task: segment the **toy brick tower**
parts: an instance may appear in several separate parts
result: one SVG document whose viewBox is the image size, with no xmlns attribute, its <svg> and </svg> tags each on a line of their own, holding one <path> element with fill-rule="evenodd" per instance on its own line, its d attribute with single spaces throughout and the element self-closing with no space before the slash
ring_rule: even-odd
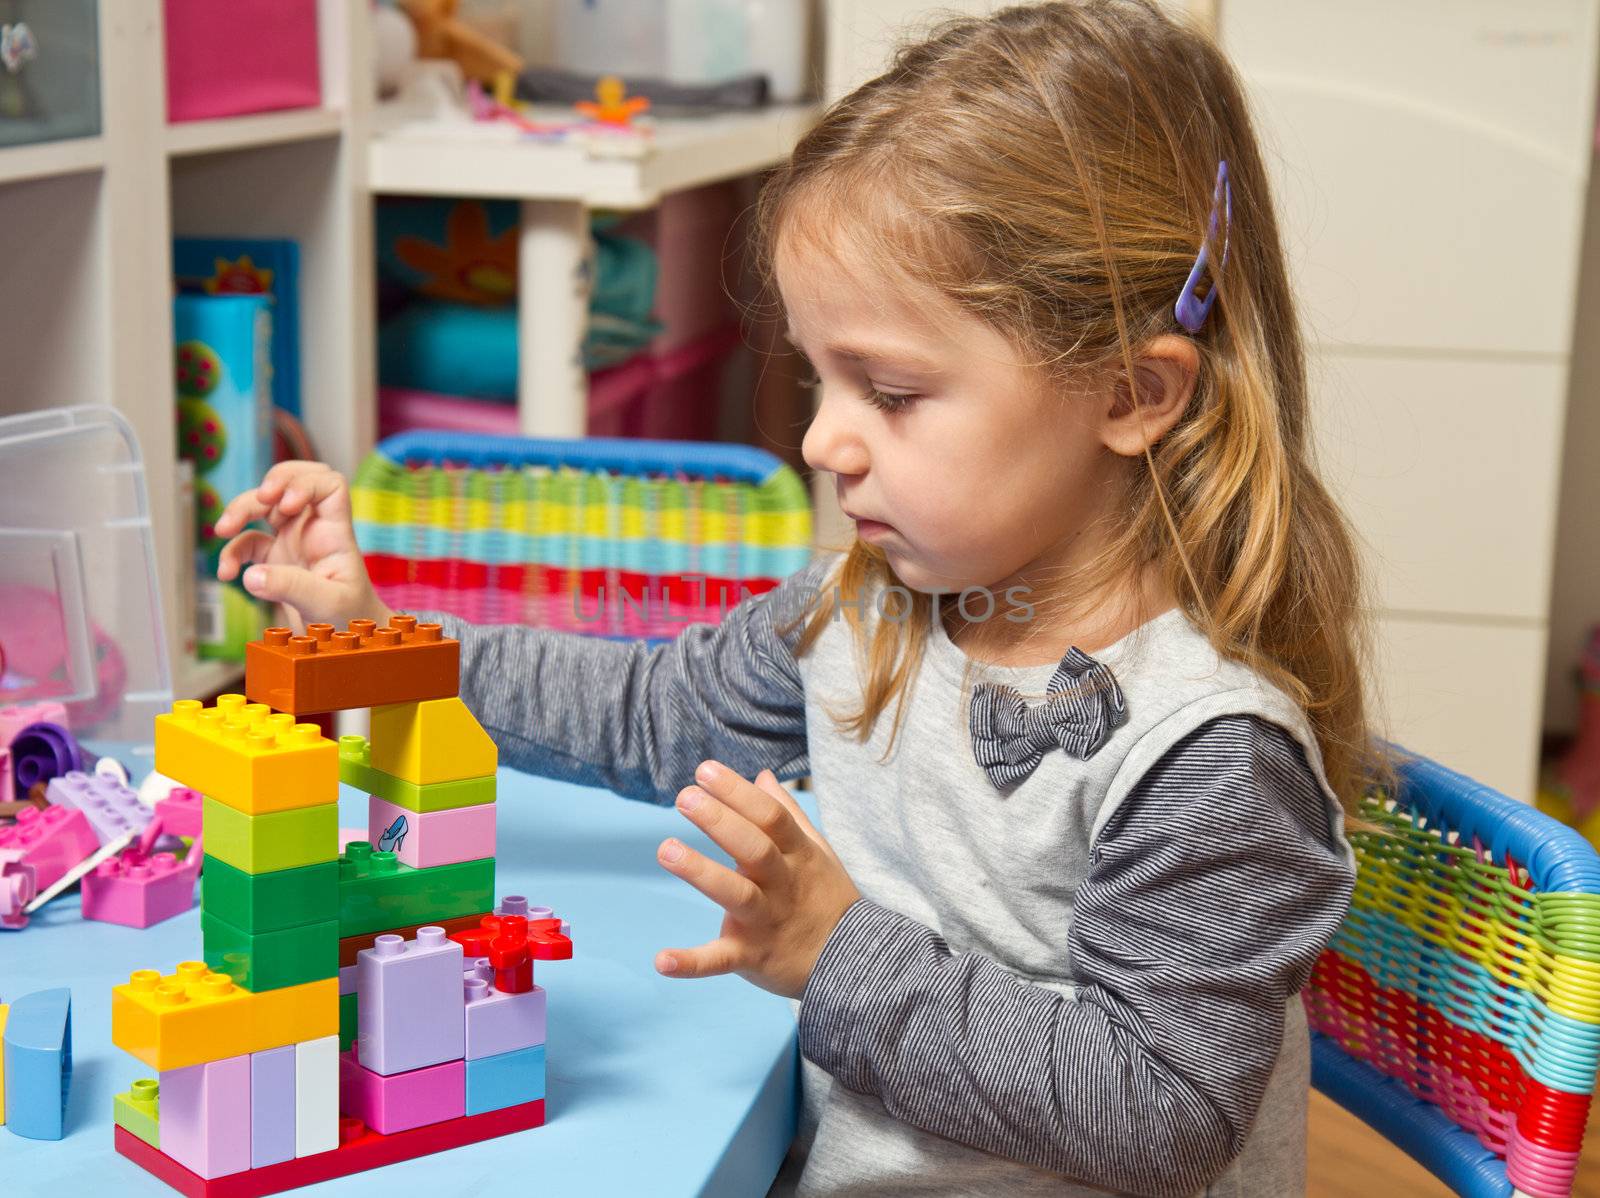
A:
<svg viewBox="0 0 1600 1198">
<path fill-rule="evenodd" d="M 570 958 L 571 945 L 558 918 L 515 897 L 494 909 L 496 748 L 458 697 L 459 646 L 435 625 L 396 615 L 387 627 L 354 620 L 345 632 L 314 623 L 300 638 L 275 627 L 247 646 L 245 695 L 223 695 L 212 709 L 184 700 L 156 721 L 156 769 L 203 795 L 202 956 L 166 976 L 143 970 L 113 991 L 113 1040 L 161 1074 L 117 1098 L 117 1148 L 185 1193 L 205 1194 L 210 1180 L 223 1177 L 261 1195 L 543 1123 L 545 992 L 533 984 L 532 960 Z M 339 848 L 337 799 L 340 780 L 369 792 L 370 839 Z M 372 707 L 372 738 L 347 737 L 337 746 L 300 715 Z"/>
</svg>

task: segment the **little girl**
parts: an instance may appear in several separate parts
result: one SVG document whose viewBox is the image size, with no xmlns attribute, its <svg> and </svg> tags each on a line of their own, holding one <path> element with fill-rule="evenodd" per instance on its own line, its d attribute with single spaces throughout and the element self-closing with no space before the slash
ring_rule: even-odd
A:
<svg viewBox="0 0 1600 1198">
<path fill-rule="evenodd" d="M 1350 531 L 1311 467 L 1304 362 L 1267 182 L 1237 79 L 1215 46 L 1144 0 L 1066 0 L 950 22 L 828 111 L 762 193 L 757 224 L 794 345 L 817 369 L 821 404 L 802 445 L 808 464 L 831 475 L 857 538 L 771 590 L 658 648 L 436 616 L 462 644 L 462 693 L 513 767 L 676 806 L 732 858 L 736 870 L 668 839 L 659 862 L 727 910 L 718 939 L 658 954 L 660 972 L 685 979 L 730 972 L 797 1000 L 804 1101 L 800 1134 L 775 1190 L 802 1194 L 1289 1195 L 1303 1191 L 1309 1036 L 1298 994 L 1347 907 L 1355 872 L 1341 809 L 1389 769 L 1365 728 L 1362 596 Z M 354 540 L 346 482 L 325 466 L 281 464 L 216 522 L 229 543 L 219 573 L 311 620 L 385 619 Z M 814 829 L 777 779 L 812 776 L 823 830 Z"/>
</svg>

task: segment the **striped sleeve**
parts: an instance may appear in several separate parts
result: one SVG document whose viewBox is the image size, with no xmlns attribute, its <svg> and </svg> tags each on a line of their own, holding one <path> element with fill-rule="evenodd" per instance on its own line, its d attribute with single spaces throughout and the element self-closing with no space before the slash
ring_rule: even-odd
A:
<svg viewBox="0 0 1600 1198">
<path fill-rule="evenodd" d="M 1287 998 L 1302 988 L 1348 906 L 1354 874 L 1333 837 L 1318 781 L 1290 733 L 1253 715 L 1210 720 L 1173 746 L 1141 779 L 1097 840 L 1062 951 L 1071 954 L 1077 999 L 1023 982 L 988 958 L 952 952 L 935 931 L 864 899 L 851 906 L 828 940 L 800 1001 L 801 1052 L 851 1090 L 877 1096 L 892 1115 L 929 1132 L 1111 1190 L 1144 1195 L 1189 1195 L 1207 1186 L 1242 1149 L 1280 1051 Z"/>
<path fill-rule="evenodd" d="M 770 591 L 747 597 L 727 611 L 717 624 L 688 624 L 672 642 L 655 646 L 517 625 L 473 625 L 443 612 L 417 612 L 419 618 L 443 623 L 445 634 L 462 641 L 460 696 L 496 742 L 503 765 L 545 777 L 608 789 L 630 798 L 669 805 L 703 759 L 715 757 L 749 778 L 768 767 L 782 780 L 809 772 L 803 684 L 792 648 L 799 631 L 780 631 L 816 592 L 831 559 L 823 556 Z"/>
</svg>

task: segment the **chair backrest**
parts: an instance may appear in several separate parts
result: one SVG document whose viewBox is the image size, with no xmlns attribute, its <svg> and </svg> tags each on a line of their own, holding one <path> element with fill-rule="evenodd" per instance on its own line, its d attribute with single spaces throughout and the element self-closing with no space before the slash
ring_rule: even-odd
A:
<svg viewBox="0 0 1600 1198">
<path fill-rule="evenodd" d="M 409 432 L 385 440 L 364 460 L 351 485 L 356 532 L 378 593 L 392 608 L 446 610 L 478 623 L 518 623 L 617 638 L 668 641 L 690 622 L 715 622 L 744 597 L 770 589 L 808 562 L 811 550 L 810 498 L 802 478 L 776 457 L 752 446 L 617 438 L 529 439 L 454 433 Z"/>
<path fill-rule="evenodd" d="M 1600 858 L 1579 834 L 1534 809 L 1427 759 L 1405 755 L 1399 795 L 1369 794 L 1361 813 L 1381 830 L 1351 832 L 1360 868 L 1351 909 L 1303 995 L 1313 1033 L 1313 1084 L 1412 1155 L 1459 1194 L 1569 1196 L 1600 1060 Z"/>
</svg>

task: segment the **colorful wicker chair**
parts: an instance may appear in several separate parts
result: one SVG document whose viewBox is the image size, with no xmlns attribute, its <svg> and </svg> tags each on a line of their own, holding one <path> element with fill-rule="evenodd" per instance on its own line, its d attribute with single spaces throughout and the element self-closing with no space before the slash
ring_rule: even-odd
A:
<svg viewBox="0 0 1600 1198">
<path fill-rule="evenodd" d="M 445 610 L 479 623 L 521 623 L 619 639 L 670 640 L 689 622 L 715 622 L 743 597 L 770 589 L 809 561 L 812 532 L 809 493 L 800 477 L 776 457 L 752 446 L 626 439 L 521 439 L 453 433 L 411 432 L 384 440 L 359 468 L 352 486 L 356 532 L 378 593 L 392 608 Z"/>
<path fill-rule="evenodd" d="M 1352 907 L 1303 996 L 1313 1028 L 1313 1084 L 1413 1156 L 1460 1195 L 1565 1198 L 1571 1190 L 1600 1058 L 1600 858 L 1577 833 L 1529 807 L 1426 759 L 1406 756 L 1399 796 L 1369 795 L 1363 813 L 1383 831 L 1351 833 L 1361 866 Z"/>
</svg>

